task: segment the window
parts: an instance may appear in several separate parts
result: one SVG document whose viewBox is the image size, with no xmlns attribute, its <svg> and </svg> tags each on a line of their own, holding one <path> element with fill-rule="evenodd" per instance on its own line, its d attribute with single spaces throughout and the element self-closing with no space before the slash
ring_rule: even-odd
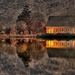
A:
<svg viewBox="0 0 75 75">
<path fill-rule="evenodd" d="M 69 27 L 67 30 L 70 31 Z"/>
<path fill-rule="evenodd" d="M 71 44 L 68 43 L 67 45 L 69 46 Z"/>
<path fill-rule="evenodd" d="M 54 33 L 53 30 L 55 29 L 51 28 L 53 29 L 50 29 L 50 33 Z"/>
<path fill-rule="evenodd" d="M 62 45 L 63 47 L 63 42 Z"/>
<path fill-rule="evenodd" d="M 62 30 L 63 32 L 63 29 Z"/>
<path fill-rule="evenodd" d="M 56 33 L 58 30 L 59 29 L 56 29 Z"/>
</svg>

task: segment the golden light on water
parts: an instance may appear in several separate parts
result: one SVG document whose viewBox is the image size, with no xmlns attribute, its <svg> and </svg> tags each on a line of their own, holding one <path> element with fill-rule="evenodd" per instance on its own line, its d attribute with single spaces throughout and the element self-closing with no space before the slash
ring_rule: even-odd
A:
<svg viewBox="0 0 75 75">
<path fill-rule="evenodd" d="M 27 49 L 27 45 L 26 44 L 22 44 L 18 46 L 18 53 L 22 53 L 26 51 Z"/>
<path fill-rule="evenodd" d="M 47 41 L 46 42 L 46 48 L 74 48 L 75 46 L 75 41 L 70 40 L 72 41 L 61 41 L 53 40 L 49 40 Z"/>
<path fill-rule="evenodd" d="M 36 40 L 41 44 L 41 49 L 43 51 L 45 50 L 45 48 L 75 48 L 75 40 L 69 40 L 67 41 L 67 40 L 42 40 L 42 39 L 32 39 L 30 40 L 31 44 L 33 44 L 33 42 L 36 43 Z M 26 44 L 28 43 L 29 40 L 28 39 L 10 39 L 10 42 L 13 45 L 17 46 L 17 43 L 19 43 L 19 41 L 22 42 L 23 41 L 25 43 L 20 45 L 19 47 L 20 50 L 22 50 L 22 52 L 26 51 L 27 48 L 27 45 Z M 2 42 L 5 42 L 5 41 L 3 41 L 4 39 L 2 40 Z M 20 40 L 18 41 L 18 40 Z M 22 40 L 22 41 L 21 40 Z M 23 40 L 24 40 L 24 41 Z M 35 45 L 35 44 L 34 45 Z"/>
</svg>

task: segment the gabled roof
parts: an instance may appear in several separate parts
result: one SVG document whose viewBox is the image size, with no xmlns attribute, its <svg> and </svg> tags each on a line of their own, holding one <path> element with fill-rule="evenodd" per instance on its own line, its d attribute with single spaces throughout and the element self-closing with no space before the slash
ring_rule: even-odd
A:
<svg viewBox="0 0 75 75">
<path fill-rule="evenodd" d="M 47 24 L 47 26 L 74 26 L 75 24 L 75 16 L 49 16 Z"/>
</svg>

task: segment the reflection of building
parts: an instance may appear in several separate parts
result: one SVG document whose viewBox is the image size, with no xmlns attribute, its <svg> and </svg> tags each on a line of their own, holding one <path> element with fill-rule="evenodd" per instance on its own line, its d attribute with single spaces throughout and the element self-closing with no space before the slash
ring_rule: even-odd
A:
<svg viewBox="0 0 75 75">
<path fill-rule="evenodd" d="M 62 41 L 52 40 L 48 40 L 50 41 L 46 41 L 46 46 L 47 52 L 49 57 L 69 57 L 72 58 L 70 57 L 75 58 L 75 40 L 73 41 L 74 40 L 68 41 Z"/>
<path fill-rule="evenodd" d="M 51 33 L 55 34 L 58 33 L 68 33 L 75 34 L 75 25 L 74 27 L 75 23 L 75 17 L 67 16 L 69 17 L 65 16 L 55 16 L 57 17 L 52 16 L 50 18 L 49 16 L 48 22 L 46 28 L 46 33 Z"/>
<path fill-rule="evenodd" d="M 48 40 L 50 41 L 46 41 L 46 48 L 74 48 L 75 46 L 75 40 L 73 41 L 62 41 L 52 40 Z"/>
</svg>

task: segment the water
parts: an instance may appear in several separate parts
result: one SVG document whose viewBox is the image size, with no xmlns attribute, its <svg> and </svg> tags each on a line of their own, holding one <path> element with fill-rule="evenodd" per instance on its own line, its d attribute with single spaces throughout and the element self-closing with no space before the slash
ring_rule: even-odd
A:
<svg viewBox="0 0 75 75">
<path fill-rule="evenodd" d="M 16 51 L 18 55 L 21 59 L 25 65 L 26 67 L 30 64 L 28 63 L 32 61 L 32 59 L 38 60 L 36 61 L 41 60 L 41 58 L 43 58 L 45 52 L 47 52 L 48 56 L 51 57 L 61 57 L 70 58 L 74 58 L 75 56 L 75 40 L 67 40 L 69 41 L 65 40 L 59 40 L 61 41 L 57 40 L 46 40 L 34 38 L 30 39 L 26 38 L 22 38 L 18 39 L 11 38 L 9 39 L 1 39 L 0 42 L 0 47 L 3 47 L 4 45 L 8 46 L 9 44 L 11 48 L 11 45 L 15 47 L 16 49 Z"/>
</svg>

